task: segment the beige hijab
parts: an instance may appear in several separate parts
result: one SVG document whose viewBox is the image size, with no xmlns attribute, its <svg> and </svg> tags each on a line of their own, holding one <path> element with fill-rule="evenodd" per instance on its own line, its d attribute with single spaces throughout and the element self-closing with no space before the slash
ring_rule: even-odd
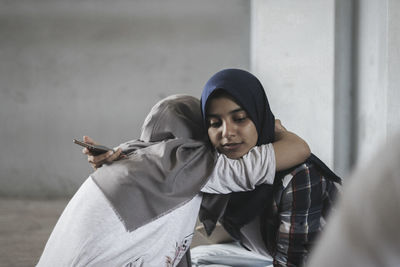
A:
<svg viewBox="0 0 400 267">
<path fill-rule="evenodd" d="M 124 143 L 120 145 L 129 158 L 117 161 L 110 165 L 105 165 L 92 174 L 93 179 L 113 206 L 128 231 L 132 231 L 153 220 L 168 213 L 186 203 L 199 193 L 212 171 L 214 163 L 214 156 L 206 140 L 206 136 L 202 122 L 199 99 L 185 95 L 174 95 L 160 101 L 154 106 L 145 120 L 140 139 Z"/>
</svg>

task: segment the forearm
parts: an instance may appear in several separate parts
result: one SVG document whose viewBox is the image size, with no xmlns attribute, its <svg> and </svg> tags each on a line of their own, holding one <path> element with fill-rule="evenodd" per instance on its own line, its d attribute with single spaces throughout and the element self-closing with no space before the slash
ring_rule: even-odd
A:
<svg viewBox="0 0 400 267">
<path fill-rule="evenodd" d="M 295 134 L 291 132 L 287 131 L 276 131 L 275 141 L 273 144 L 275 152 L 276 166 L 276 171 L 287 169 L 303 162 L 310 156 L 311 152 L 309 147 L 307 143 L 301 138 Z"/>
</svg>

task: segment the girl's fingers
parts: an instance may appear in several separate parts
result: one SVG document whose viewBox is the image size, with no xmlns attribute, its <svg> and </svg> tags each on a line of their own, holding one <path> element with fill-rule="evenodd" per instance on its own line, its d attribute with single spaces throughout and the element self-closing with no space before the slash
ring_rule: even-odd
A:
<svg viewBox="0 0 400 267">
<path fill-rule="evenodd" d="M 110 163 L 116 160 L 118 160 L 122 152 L 122 149 L 120 148 L 118 148 L 111 156 L 106 159 L 107 163 Z"/>
<path fill-rule="evenodd" d="M 88 155 L 88 161 L 97 165 L 102 164 L 107 161 L 107 160 L 110 156 L 114 154 L 115 153 L 111 150 L 107 152 L 96 156 L 92 155 Z"/>
<path fill-rule="evenodd" d="M 83 136 L 83 141 L 86 143 L 90 144 L 97 145 L 97 144 L 93 139 L 88 136 Z"/>
</svg>

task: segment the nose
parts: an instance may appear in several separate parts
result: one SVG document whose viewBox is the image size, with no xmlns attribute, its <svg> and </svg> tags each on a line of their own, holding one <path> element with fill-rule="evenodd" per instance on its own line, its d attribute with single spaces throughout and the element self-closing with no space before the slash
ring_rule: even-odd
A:
<svg viewBox="0 0 400 267">
<path fill-rule="evenodd" d="M 235 135 L 235 128 L 234 124 L 229 122 L 230 121 L 224 121 L 223 126 L 222 133 L 222 137 L 227 138 L 231 137 Z"/>
</svg>

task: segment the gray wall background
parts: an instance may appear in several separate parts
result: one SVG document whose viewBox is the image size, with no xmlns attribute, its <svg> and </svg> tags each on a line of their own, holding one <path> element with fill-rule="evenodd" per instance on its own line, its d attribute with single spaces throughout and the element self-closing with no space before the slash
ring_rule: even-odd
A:
<svg viewBox="0 0 400 267">
<path fill-rule="evenodd" d="M 311 150 L 330 166 L 333 167 L 333 152 L 334 146 L 333 142 L 334 72 L 334 0 L 324 1 L 309 0 L 299 1 L 284 0 L 280 1 L 269 1 L 257 0 L 252 3 L 251 62 L 251 67 L 255 74 L 261 79 L 270 101 L 271 108 L 277 118 L 281 119 L 287 129 L 295 132 L 309 143 Z"/>
<path fill-rule="evenodd" d="M 21 1 L 0 0 L 0 123 L 0 196 L 42 197 L 71 196 L 91 171 L 80 148 L 72 143 L 72 139 L 88 135 L 105 145 L 112 146 L 138 137 L 143 120 L 154 103 L 166 96 L 178 93 L 200 96 L 203 85 L 212 74 L 222 68 L 230 67 L 249 68 L 250 1 L 244 0 L 170 0 L 100 1 L 96 0 L 76 1 L 49 0 Z"/>
<path fill-rule="evenodd" d="M 357 126 L 356 133 L 357 145 L 356 149 L 358 158 L 360 163 L 366 162 L 377 148 L 382 145 L 385 141 L 396 133 L 400 131 L 400 40 L 400 1 L 396 0 L 384 0 L 380 1 L 372 0 L 365 0 L 357 2 L 358 14 L 358 20 L 356 65 L 357 71 L 355 75 L 357 90 L 357 100 L 354 102 L 357 107 L 356 118 Z"/>
<path fill-rule="evenodd" d="M 251 69 L 261 80 L 264 85 L 273 110 L 286 126 L 307 140 L 313 152 L 321 158 L 340 175 L 346 177 L 355 165 L 365 163 L 368 158 L 393 135 L 400 130 L 400 8 L 400 2 L 396 0 L 311 0 L 297 1 L 287 0 L 275 1 L 253 0 L 251 8 Z"/>
<path fill-rule="evenodd" d="M 203 85 L 211 75 L 222 68 L 233 67 L 248 69 L 256 74 L 264 85 L 274 113 L 288 128 L 306 139 L 312 150 L 341 175 L 347 175 L 355 164 L 361 164 L 390 136 L 400 130 L 400 49 L 400 2 L 396 0 L 271 0 L 168 0 L 64 1 L 60 0 L 12 1 L 0 0 L 0 148 L 0 196 L 17 197 L 55 197 L 72 195 L 91 171 L 79 147 L 71 143 L 73 139 L 88 135 L 105 145 L 112 146 L 138 136 L 143 119 L 154 103 L 170 94 L 183 93 L 199 96 Z"/>
</svg>

